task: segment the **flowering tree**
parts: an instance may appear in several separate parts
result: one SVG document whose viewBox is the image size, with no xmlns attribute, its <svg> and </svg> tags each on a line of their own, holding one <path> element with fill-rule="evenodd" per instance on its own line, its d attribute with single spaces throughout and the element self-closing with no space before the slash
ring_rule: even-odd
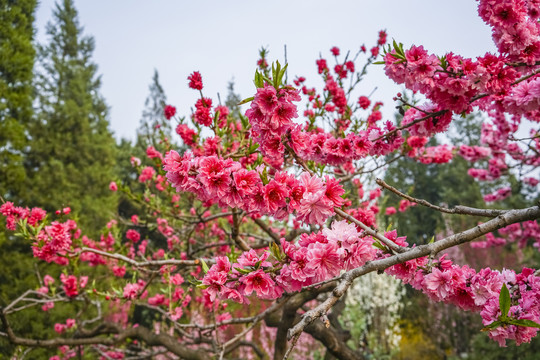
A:
<svg viewBox="0 0 540 360">
<path fill-rule="evenodd" d="M 491 28 L 499 53 L 470 59 L 450 53 L 438 58 L 420 46 L 386 45 L 386 32 L 381 32 L 374 48 L 362 48 L 354 57 L 341 55 L 338 48 L 330 49 L 336 63 L 332 69 L 322 57 L 315 62 L 326 87 L 321 91 L 307 86 L 303 76 L 287 84 L 286 67 L 276 62 L 269 66 L 263 51 L 254 77 L 255 95 L 242 102 L 251 104 L 245 114 L 235 118 L 226 107 L 204 96 L 202 76 L 196 71 L 189 76 L 189 87 L 200 92 L 191 121 L 177 117 L 174 106 L 165 106 L 164 117 L 178 121 L 176 130 L 189 150 L 180 153 L 163 137 L 164 154 L 149 146 L 145 165 L 137 157 L 130 160 L 146 190 L 141 194 L 134 193 L 124 184 L 111 182 L 110 191 L 123 191 L 139 204 L 141 211 L 130 218 L 112 219 L 98 241 L 87 237 L 70 216 L 68 208 L 49 215 L 39 208 L 23 208 L 6 201 L 0 208 L 8 227 L 30 243 L 36 261 L 58 264 L 62 270 L 60 276 L 43 275 L 39 289 L 31 289 L 0 309 L 1 336 L 17 346 L 60 348 L 54 359 L 97 354 L 104 359 L 123 359 L 134 355 L 161 358 L 172 356 L 188 359 L 229 358 L 234 356 L 287 359 L 295 347 L 304 332 L 321 343 L 331 355 L 341 359 L 358 359 L 364 356 L 347 345 L 347 334 L 338 322 L 342 299 L 357 277 L 382 271 L 426 294 L 431 300 L 452 304 L 464 310 L 480 313 L 486 332 L 503 347 L 506 341 L 529 342 L 540 326 L 540 279 L 535 269 L 509 270 L 480 269 L 455 264 L 443 251 L 480 238 L 476 248 L 516 241 L 525 246 L 531 238 L 537 248 L 540 243 L 540 207 L 503 210 L 494 208 L 446 207 L 406 195 L 397 184 L 368 180 L 396 158 L 406 156 L 423 163 L 446 163 L 458 154 L 472 163 L 468 174 L 481 181 L 497 180 L 511 173 L 528 186 L 536 187 L 540 157 L 540 66 L 539 2 L 520 0 L 479 2 L 479 14 Z M 403 197 L 399 209 L 386 208 L 387 217 L 415 205 L 458 216 L 478 217 L 478 225 L 422 246 L 410 246 L 398 229 L 378 230 L 376 220 L 380 191 L 388 191 Z M 424 104 L 411 103 L 399 94 L 395 100 L 405 116 L 399 125 L 382 119 L 380 104 L 365 96 L 353 97 L 353 91 L 382 52 L 386 74 L 397 83 L 425 96 Z M 18 336 L 9 323 L 13 314 L 37 305 L 50 312 L 66 303 L 79 305 L 79 311 L 55 326 L 58 338 L 34 339 Z M 483 111 L 482 146 L 448 145 L 426 146 L 431 137 L 448 130 L 454 116 L 464 116 L 474 111 Z M 507 187 L 484 196 L 488 203 L 513 195 Z M 297 104 L 304 95 L 307 107 L 300 118 Z M 531 133 L 523 138 L 517 135 L 520 124 Z M 365 57 L 364 66 L 357 72 L 358 63 Z M 488 168 L 474 166 L 481 159 Z"/>
</svg>

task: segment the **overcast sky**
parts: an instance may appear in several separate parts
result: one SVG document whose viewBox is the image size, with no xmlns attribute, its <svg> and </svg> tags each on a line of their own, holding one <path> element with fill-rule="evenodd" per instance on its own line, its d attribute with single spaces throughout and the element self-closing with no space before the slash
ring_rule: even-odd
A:
<svg viewBox="0 0 540 360">
<path fill-rule="evenodd" d="M 252 81 L 259 48 L 268 47 L 270 51 L 269 60 L 283 59 L 286 44 L 290 79 L 299 74 L 308 77 L 307 85 L 321 87 L 321 80 L 316 74 L 315 61 L 321 54 L 330 60 L 329 49 L 336 45 L 343 51 L 356 52 L 363 43 L 369 48 L 375 43 L 379 29 L 386 29 L 390 39 L 394 38 L 408 47 L 412 44 L 421 45 L 438 56 L 450 51 L 469 57 L 481 56 L 488 51 L 494 51 L 490 30 L 476 14 L 477 2 L 473 0 L 438 1 L 434 0 L 323 1 L 319 0 L 260 1 L 102 0 L 74 0 L 84 33 L 95 37 L 96 45 L 93 60 L 98 64 L 103 83 L 101 91 L 109 106 L 111 127 L 116 137 L 134 138 L 148 92 L 154 69 L 158 70 L 169 103 L 176 106 L 180 114 L 189 115 L 198 94 L 187 87 L 187 76 L 193 71 L 200 70 L 205 85 L 204 94 L 217 102 L 217 92 L 224 99 L 227 92 L 227 83 L 234 79 L 236 91 L 243 97 L 252 96 L 255 89 Z M 394 106 L 391 98 L 401 89 L 386 79 L 382 66 L 373 66 L 367 80 L 361 85 L 360 92 L 367 95 L 377 86 L 372 99 L 385 102 L 385 117 L 391 118 Z M 45 25 L 51 18 L 54 0 L 41 0 L 36 16 L 38 42 L 45 42 Z"/>
</svg>

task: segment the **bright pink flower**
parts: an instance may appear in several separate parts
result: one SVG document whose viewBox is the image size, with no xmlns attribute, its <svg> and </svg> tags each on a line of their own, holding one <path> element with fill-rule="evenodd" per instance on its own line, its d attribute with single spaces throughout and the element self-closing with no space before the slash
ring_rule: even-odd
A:
<svg viewBox="0 0 540 360">
<path fill-rule="evenodd" d="M 129 283 L 125 285 L 123 292 L 123 297 L 130 300 L 135 299 L 138 295 L 140 288 L 139 284 L 137 283 L 131 284 L 133 283 Z"/>
<path fill-rule="evenodd" d="M 170 105 L 166 105 L 164 109 L 164 115 L 168 121 L 169 120 L 176 114 L 176 109 L 175 107 Z"/>
<path fill-rule="evenodd" d="M 130 229 L 126 232 L 126 237 L 127 239 L 132 241 L 135 243 L 139 241 L 141 236 L 140 235 L 136 230 Z"/>
<path fill-rule="evenodd" d="M 70 318 L 66 319 L 66 327 L 68 328 L 72 328 L 76 323 L 75 319 L 71 319 Z"/>
<path fill-rule="evenodd" d="M 316 61 L 316 63 L 318 67 L 318 73 L 321 74 L 326 71 L 328 70 L 328 68 L 327 63 L 325 59 L 320 59 Z"/>
<path fill-rule="evenodd" d="M 223 272 L 213 271 L 209 271 L 204 277 L 201 284 L 209 286 L 205 290 L 210 296 L 210 301 L 214 301 L 216 297 L 220 292 L 223 286 L 227 280 L 227 273 Z"/>
<path fill-rule="evenodd" d="M 43 279 L 44 284 L 45 286 L 49 286 L 53 284 L 55 282 L 54 278 L 53 278 L 49 275 L 45 275 Z"/>
<path fill-rule="evenodd" d="M 150 305 L 157 306 L 161 305 L 165 303 L 165 296 L 162 294 L 156 294 L 155 296 L 148 298 L 148 304 Z"/>
<path fill-rule="evenodd" d="M 254 291 L 256 292 L 258 297 L 266 297 L 271 296 L 273 292 L 271 288 L 275 286 L 275 282 L 271 279 L 269 275 L 265 273 L 262 269 L 258 270 L 250 273 L 238 279 L 245 285 L 244 292 L 246 295 L 250 295 Z"/>
<path fill-rule="evenodd" d="M 148 146 L 146 150 L 147 157 L 151 159 L 156 158 L 163 159 L 163 155 L 152 146 Z"/>
<path fill-rule="evenodd" d="M 209 98 L 201 98 L 203 99 L 198 99 L 195 105 L 196 110 L 193 116 L 193 120 L 198 123 L 205 126 L 209 126 L 212 124 L 213 118 L 210 112 L 212 105 L 212 100 Z"/>
<path fill-rule="evenodd" d="M 38 223 L 44 219 L 46 215 L 46 211 L 40 208 L 34 207 L 30 212 L 30 213 L 27 219 L 28 224 L 32 226 L 36 226 Z"/>
<path fill-rule="evenodd" d="M 74 297 L 78 295 L 77 278 L 73 275 L 66 276 L 62 273 L 60 276 L 61 281 L 63 284 L 63 288 L 65 292 L 68 297 Z"/>
<path fill-rule="evenodd" d="M 349 223 L 345 220 L 339 221 L 333 221 L 331 228 L 324 228 L 323 233 L 327 238 L 329 242 L 333 242 L 342 247 L 348 249 L 355 243 L 359 240 L 360 233 L 357 230 L 356 225 Z"/>
<path fill-rule="evenodd" d="M 121 278 L 124 277 L 124 276 L 126 272 L 126 268 L 125 266 L 121 266 L 113 265 L 112 270 L 114 275 Z"/>
<path fill-rule="evenodd" d="M 338 253 L 338 247 L 336 243 L 326 243 L 328 244 L 315 243 L 313 248 L 309 249 L 307 256 L 308 262 L 307 266 L 315 271 L 315 282 L 326 280 L 339 274 L 343 264 Z"/>
<path fill-rule="evenodd" d="M 362 109 L 367 109 L 371 103 L 368 97 L 364 96 L 360 96 L 358 103 Z"/>
<path fill-rule="evenodd" d="M 178 124 L 177 129 L 176 127 L 176 132 L 182 139 L 185 144 L 189 146 L 193 146 L 195 144 L 195 140 L 197 136 L 197 132 L 189 127 L 188 125 L 184 124 Z"/>
<path fill-rule="evenodd" d="M 425 279 L 426 288 L 431 291 L 441 300 L 446 299 L 452 292 L 452 282 L 451 284 L 452 277 L 452 273 L 449 271 L 441 271 L 437 268 L 433 268 L 431 273 L 426 276 Z"/>
<path fill-rule="evenodd" d="M 328 199 L 322 190 L 316 193 L 310 193 L 306 192 L 303 197 L 297 210 L 297 219 L 307 224 L 315 224 L 322 225 L 326 220 L 330 216 L 334 213 L 333 206 L 334 206 L 333 202 Z"/>
<path fill-rule="evenodd" d="M 289 192 L 286 186 L 273 180 L 271 180 L 268 184 L 264 186 L 264 196 L 266 201 L 268 205 L 268 208 L 271 213 L 275 213 L 279 209 L 286 206 L 286 199 L 289 195 Z"/>
<path fill-rule="evenodd" d="M 110 181 L 109 188 L 110 190 L 114 192 L 118 190 L 117 184 L 113 181 L 111 183 Z"/>
<path fill-rule="evenodd" d="M 179 306 L 175 308 L 174 309 L 170 314 L 170 316 L 173 321 L 178 321 L 181 317 L 183 315 L 183 311 L 182 307 Z"/>
<path fill-rule="evenodd" d="M 198 90 L 202 90 L 203 88 L 202 77 L 200 73 L 201 72 L 196 71 L 191 74 L 190 74 L 188 78 L 189 82 L 189 87 L 192 89 Z"/>
<path fill-rule="evenodd" d="M 257 255 L 254 249 L 250 249 L 250 251 L 242 253 L 242 255 L 237 259 L 238 263 L 243 267 L 255 267 L 259 262 L 259 266 L 263 267 L 267 267 L 271 266 L 271 263 L 265 260 L 268 258 L 269 254 L 268 252 L 263 252 L 261 256 Z M 226 264 L 222 263 L 221 268 L 224 264 L 226 270 Z"/>
<path fill-rule="evenodd" d="M 66 325 L 58 323 L 57 322 L 54 326 L 54 330 L 59 334 L 63 333 L 65 331 L 66 327 Z"/>
<path fill-rule="evenodd" d="M 149 166 L 146 166 L 142 171 L 139 177 L 139 182 L 146 182 L 152 179 L 155 174 L 156 173 L 154 168 Z"/>
</svg>

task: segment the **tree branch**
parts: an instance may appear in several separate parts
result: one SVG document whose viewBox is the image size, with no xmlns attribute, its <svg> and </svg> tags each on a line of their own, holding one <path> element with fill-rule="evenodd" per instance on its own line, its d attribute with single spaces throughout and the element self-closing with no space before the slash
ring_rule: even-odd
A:
<svg viewBox="0 0 540 360">
<path fill-rule="evenodd" d="M 501 215 L 509 210 L 485 209 L 481 209 L 464 206 L 459 205 L 452 208 L 442 207 L 432 204 L 427 201 L 422 199 L 418 199 L 403 193 L 398 190 L 380 179 L 376 179 L 377 184 L 401 197 L 406 199 L 410 201 L 436 210 L 445 213 L 452 214 L 471 215 L 473 216 L 490 217 L 492 218 Z"/>
<path fill-rule="evenodd" d="M 85 333 L 91 337 L 71 338 L 58 338 L 45 340 L 24 338 L 16 336 L 10 326 L 3 309 L 0 309 L 0 319 L 5 330 L 8 339 L 12 344 L 33 347 L 57 347 L 65 345 L 72 346 L 100 344 L 110 346 L 120 343 L 130 338 L 138 339 L 145 342 L 150 346 L 163 346 L 173 353 L 185 359 L 201 360 L 208 359 L 208 355 L 204 352 L 188 348 L 182 345 L 176 338 L 162 333 L 155 334 L 147 328 L 141 326 L 129 328 L 123 331 L 115 324 L 109 323 L 103 324 L 92 331 Z M 116 334 L 114 337 L 102 337 L 98 335 L 111 335 Z M 80 335 L 85 336 L 82 332 Z"/>
<path fill-rule="evenodd" d="M 301 333 L 310 324 L 316 319 L 327 313 L 332 306 L 343 296 L 350 286 L 355 278 L 374 271 L 381 271 L 391 266 L 428 255 L 435 255 L 445 249 L 465 243 L 491 232 L 514 223 L 532 220 L 540 218 L 540 207 L 536 206 L 523 209 L 510 210 L 502 214 L 497 217 L 475 227 L 427 245 L 420 245 L 405 252 L 394 255 L 384 259 L 371 261 L 360 267 L 349 271 L 337 278 L 340 282 L 334 289 L 330 297 L 318 306 L 304 314 L 301 321 L 288 331 L 288 336 L 289 340 Z"/>
</svg>

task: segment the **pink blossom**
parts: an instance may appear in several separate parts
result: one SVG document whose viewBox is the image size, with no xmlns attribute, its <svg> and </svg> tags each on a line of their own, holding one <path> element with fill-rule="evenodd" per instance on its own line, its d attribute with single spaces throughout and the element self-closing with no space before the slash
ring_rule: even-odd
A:
<svg viewBox="0 0 540 360">
<path fill-rule="evenodd" d="M 126 233 L 126 237 L 129 241 L 130 240 L 135 243 L 139 241 L 141 236 L 140 237 L 140 233 L 135 230 L 131 229 L 129 229 Z"/>
<path fill-rule="evenodd" d="M 250 295 L 254 290 L 259 297 L 267 297 L 271 296 L 273 292 L 272 287 L 275 287 L 275 282 L 271 279 L 269 275 L 265 273 L 262 269 L 260 269 L 241 277 L 239 280 L 245 285 L 244 292 L 246 295 Z"/>
<path fill-rule="evenodd" d="M 449 271 L 441 271 L 437 268 L 433 268 L 431 274 L 427 275 L 425 279 L 426 288 L 434 293 L 439 299 L 443 300 L 447 298 L 451 294 L 452 290 L 452 286 L 451 282 L 452 278 L 452 273 Z"/>
<path fill-rule="evenodd" d="M 176 114 L 176 109 L 175 107 L 170 105 L 166 105 L 164 109 L 164 115 L 168 121 L 169 120 Z"/>
<path fill-rule="evenodd" d="M 309 251 L 307 256 L 308 262 L 307 266 L 314 270 L 315 270 L 315 282 L 323 281 L 339 274 L 340 269 L 342 268 L 343 264 L 338 253 L 338 247 L 336 243 L 326 243 L 328 244 L 315 243 L 313 247 Z"/>
<path fill-rule="evenodd" d="M 116 182 L 112 181 L 111 183 L 110 181 L 109 188 L 110 190 L 114 192 L 118 190 L 118 188 Z"/>
<path fill-rule="evenodd" d="M 140 288 L 138 283 L 129 283 L 125 285 L 123 292 L 123 297 L 130 300 L 135 299 L 138 295 Z"/>
</svg>

